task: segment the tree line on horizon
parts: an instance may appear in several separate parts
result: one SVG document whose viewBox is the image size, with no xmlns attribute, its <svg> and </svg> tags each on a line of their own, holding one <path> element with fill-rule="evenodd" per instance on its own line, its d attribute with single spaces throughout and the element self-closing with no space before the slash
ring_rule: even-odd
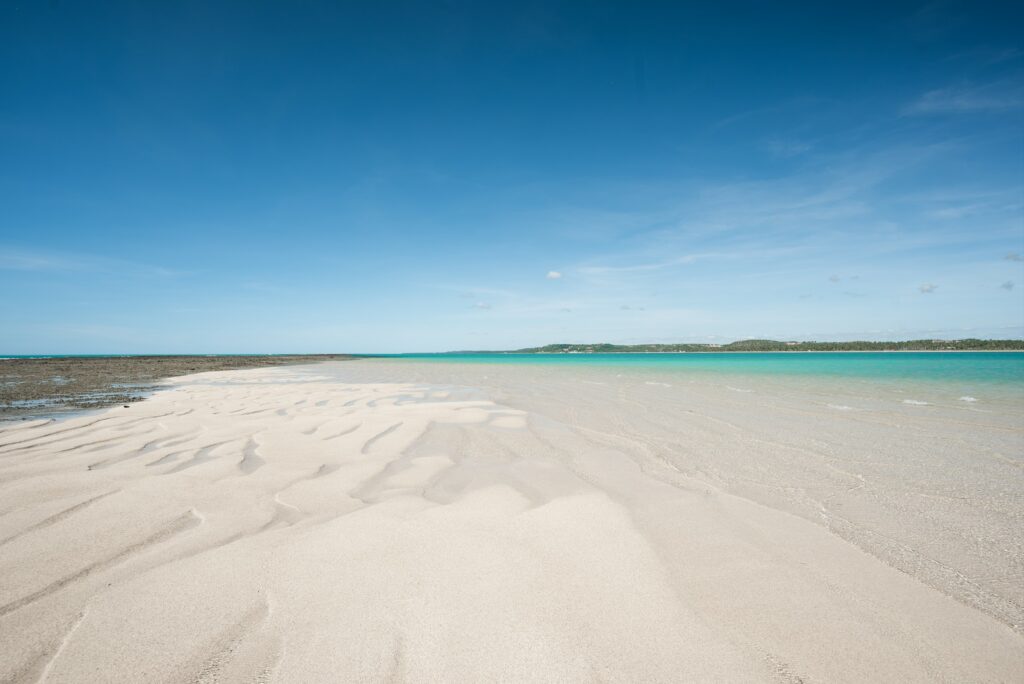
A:
<svg viewBox="0 0 1024 684">
<path fill-rule="evenodd" d="M 973 338 L 955 340 L 924 339 L 900 341 L 848 341 L 842 342 L 782 341 L 763 339 L 742 340 L 724 344 L 696 343 L 620 345 L 606 343 L 584 344 L 561 343 L 515 350 L 510 353 L 617 353 L 660 352 L 769 352 L 830 351 L 985 351 L 1024 350 L 1024 339 L 989 340 Z"/>
</svg>

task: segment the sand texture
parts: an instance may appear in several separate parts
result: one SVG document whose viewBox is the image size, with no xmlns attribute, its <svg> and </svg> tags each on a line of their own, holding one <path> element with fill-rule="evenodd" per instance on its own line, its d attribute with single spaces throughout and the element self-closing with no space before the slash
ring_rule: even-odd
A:
<svg viewBox="0 0 1024 684">
<path fill-rule="evenodd" d="M 638 378 L 376 361 L 202 373 L 175 379 L 145 402 L 56 421 L 28 421 L 0 426 L 0 682 L 470 682 L 501 681 L 706 682 L 1011 682 L 1024 680 L 1024 639 L 1016 626 L 1021 615 L 1021 428 L 1010 413 L 963 413 L 949 445 L 949 418 L 900 405 L 889 414 L 831 410 L 825 397 L 800 409 L 792 395 L 765 403 L 763 388 L 687 386 Z M 944 470 L 946 447 L 974 459 L 957 474 Z M 947 497 L 942 506 L 917 499 Z"/>
<path fill-rule="evenodd" d="M 93 356 L 26 358 L 0 358 L 0 428 L 4 421 L 30 418 L 42 414 L 54 414 L 61 411 L 102 408 L 140 401 L 158 386 L 162 379 L 202 372 L 313 363 L 353 358 L 345 355 L 213 355 L 179 356 Z"/>
</svg>

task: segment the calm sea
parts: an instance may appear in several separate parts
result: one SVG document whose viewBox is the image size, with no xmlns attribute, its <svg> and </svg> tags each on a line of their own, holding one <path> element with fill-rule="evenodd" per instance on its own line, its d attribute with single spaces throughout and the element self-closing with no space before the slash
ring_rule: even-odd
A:
<svg viewBox="0 0 1024 684">
<path fill-rule="evenodd" d="M 815 352 L 751 353 L 728 352 L 724 353 L 629 353 L 593 354 L 518 354 L 484 353 L 418 354 L 387 355 L 386 358 L 444 362 L 606 367 L 703 373 L 722 373 L 744 375 L 813 376 L 858 379 L 932 381 L 944 381 L 958 384 L 971 383 L 1024 384 L 1024 352 L 851 352 L 845 353 Z"/>
<path fill-rule="evenodd" d="M 357 355 L 375 358 L 464 363 L 544 365 L 570 367 L 602 367 L 658 371 L 680 371 L 696 373 L 777 376 L 829 377 L 856 379 L 938 381 L 970 383 L 1024 384 L 1024 352 L 761 352 L 541 354 L 491 353 L 436 353 Z M 7 358 L 85 358 L 106 355 L 0 355 L 0 360 Z"/>
</svg>

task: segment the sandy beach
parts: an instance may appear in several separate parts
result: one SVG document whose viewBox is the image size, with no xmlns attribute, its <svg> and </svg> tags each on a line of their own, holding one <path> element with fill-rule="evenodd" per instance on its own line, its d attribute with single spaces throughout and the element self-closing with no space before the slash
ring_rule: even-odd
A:
<svg viewBox="0 0 1024 684">
<path fill-rule="evenodd" d="M 795 385 L 668 380 L 634 374 L 369 360 L 195 374 L 167 380 L 164 390 L 141 402 L 56 421 L 25 421 L 0 427 L 0 682 L 187 682 L 444 681 L 1012 682 L 1024 679 L 1023 431 L 1017 402 L 999 398 L 967 405 L 956 398 L 841 395 Z"/>
</svg>

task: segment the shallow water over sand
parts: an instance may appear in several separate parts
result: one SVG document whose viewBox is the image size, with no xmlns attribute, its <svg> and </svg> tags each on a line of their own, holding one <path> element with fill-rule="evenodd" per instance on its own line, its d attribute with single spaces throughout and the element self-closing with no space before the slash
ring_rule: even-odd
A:
<svg viewBox="0 0 1024 684">
<path fill-rule="evenodd" d="M 678 366 L 602 364 L 457 363 L 410 360 L 380 360 L 333 368 L 344 378 L 360 381 L 404 379 L 429 384 L 457 383 L 475 387 L 496 401 L 641 447 L 646 456 L 665 461 L 687 475 L 703 479 L 726 490 L 814 521 L 914 576 L 1012 624 L 1024 625 L 1024 465 L 1024 387 L 1016 383 L 955 380 L 857 377 L 810 374 L 758 374 L 692 372 Z"/>
</svg>

